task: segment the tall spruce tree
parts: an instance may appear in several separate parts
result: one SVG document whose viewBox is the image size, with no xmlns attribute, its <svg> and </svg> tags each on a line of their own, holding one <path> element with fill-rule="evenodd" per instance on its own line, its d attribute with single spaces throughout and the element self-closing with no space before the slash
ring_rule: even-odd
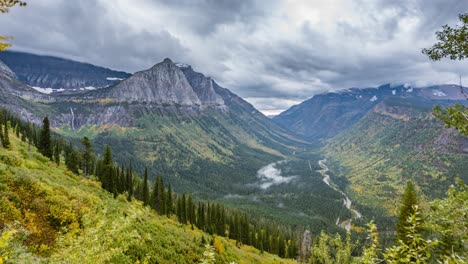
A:
<svg viewBox="0 0 468 264">
<path fill-rule="evenodd" d="M 50 125 L 48 117 L 46 116 L 43 120 L 43 125 L 42 129 L 40 133 L 39 146 L 39 151 L 46 157 L 47 157 L 52 160 L 52 149 L 51 140 Z"/>
<path fill-rule="evenodd" d="M 83 147 L 82 156 L 83 162 L 82 166 L 84 175 L 87 177 L 90 174 L 92 166 L 92 160 L 94 156 L 93 149 L 92 145 L 88 137 L 85 136 L 81 141 L 81 143 Z"/>
<path fill-rule="evenodd" d="M 161 215 L 165 215 L 166 213 L 165 193 L 164 182 L 162 177 L 159 177 L 159 185 L 158 183 L 159 188 L 158 193 L 159 197 L 158 200 L 160 205 L 159 208 L 159 212 Z"/>
<path fill-rule="evenodd" d="M 57 142 L 54 147 L 54 152 L 53 150 L 54 157 L 54 161 L 58 166 L 60 163 L 60 150 L 59 143 Z"/>
<path fill-rule="evenodd" d="M 396 228 L 397 234 L 399 239 L 403 241 L 407 241 L 407 236 L 408 218 L 415 213 L 414 205 L 419 205 L 417 194 L 414 185 L 411 181 L 408 181 L 406 188 L 403 194 L 401 204 L 400 211 L 398 217 L 398 222 Z"/>
<path fill-rule="evenodd" d="M 150 200 L 151 198 L 151 207 L 158 212 L 159 212 L 159 193 L 158 195 L 159 187 L 159 176 L 157 176 L 154 183 L 152 190 Z"/>
<path fill-rule="evenodd" d="M 128 195 L 127 199 L 130 201 L 132 198 L 134 194 L 133 185 L 133 177 L 132 164 L 130 161 L 130 165 L 127 171 L 126 182 L 126 188 Z"/>
<path fill-rule="evenodd" d="M 3 135 L 2 139 L 3 139 L 2 143 L 4 148 L 9 149 L 11 148 L 11 144 L 9 138 L 9 134 L 10 122 L 8 121 L 6 121 L 4 127 Z"/>
<path fill-rule="evenodd" d="M 165 201 L 166 203 L 166 207 L 165 205 L 166 211 L 166 215 L 171 216 L 173 212 L 173 205 L 172 192 L 172 188 L 170 183 L 168 186 L 168 189 Z"/>
<path fill-rule="evenodd" d="M 148 172 L 147 168 L 145 168 L 144 177 L 143 187 L 142 194 L 143 201 L 144 205 L 149 205 L 150 201 L 149 187 L 148 184 Z"/>
<path fill-rule="evenodd" d="M 114 193 L 115 185 L 115 183 L 113 177 L 113 161 L 111 149 L 109 145 L 108 144 L 105 148 L 103 162 L 103 174 L 102 178 L 103 188 L 109 191 L 110 192 Z"/>
</svg>

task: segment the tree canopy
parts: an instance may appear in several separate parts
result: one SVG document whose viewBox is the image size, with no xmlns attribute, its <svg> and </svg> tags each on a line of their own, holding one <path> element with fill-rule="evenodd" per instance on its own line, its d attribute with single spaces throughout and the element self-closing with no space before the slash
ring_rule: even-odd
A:
<svg viewBox="0 0 468 264">
<path fill-rule="evenodd" d="M 22 6 L 26 6 L 26 2 L 17 0 L 0 0 L 0 13 L 8 13 L 10 8 L 15 6 L 17 5 Z M 12 39 L 11 37 L 3 36 L 0 35 L 0 51 L 4 51 L 8 48 L 11 47 L 11 43 L 8 43 L 8 41 Z"/>
<path fill-rule="evenodd" d="M 468 58 L 468 13 L 459 15 L 459 19 L 461 24 L 455 27 L 451 27 L 447 25 L 443 26 L 441 31 L 436 32 L 436 36 L 439 41 L 430 48 L 426 48 L 421 51 L 432 60 L 437 61 L 447 57 L 453 60 L 463 60 Z M 461 134 L 468 135 L 468 107 L 461 104 L 455 104 L 454 106 L 444 109 L 439 106 L 434 107 L 433 112 L 434 116 L 444 121 L 447 127 L 455 127 Z M 468 101 L 468 96 L 466 93 L 464 88 L 460 84 L 460 91 Z"/>
</svg>

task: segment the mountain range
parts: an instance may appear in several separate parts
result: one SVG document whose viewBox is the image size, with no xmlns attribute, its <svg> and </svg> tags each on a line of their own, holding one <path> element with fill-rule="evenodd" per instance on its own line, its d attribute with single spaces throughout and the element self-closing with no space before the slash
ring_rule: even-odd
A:
<svg viewBox="0 0 468 264">
<path fill-rule="evenodd" d="M 51 56 L 44 56 L 21 52 L 13 51 L 0 52 L 0 60 L 10 68 L 16 75 L 18 80 L 29 86 L 33 87 L 37 90 L 44 93 L 71 92 L 91 90 L 109 86 L 129 77 L 131 74 L 119 71 L 115 71 L 105 68 L 92 65 L 87 63 L 83 63 Z"/>
<path fill-rule="evenodd" d="M 405 85 L 385 85 L 374 88 L 354 88 L 315 95 L 311 98 L 270 119 L 240 97 L 217 84 L 213 79 L 195 71 L 191 66 L 175 63 L 168 58 L 146 70 L 130 74 L 59 58 L 14 52 L 0 54 L 0 105 L 11 110 L 26 120 L 39 124 L 44 116 L 48 116 L 55 131 L 77 143 L 85 135 L 92 140 L 98 153 L 108 144 L 112 147 L 116 161 L 123 164 L 130 162 L 137 172 L 142 173 L 146 166 L 152 172 L 150 178 L 161 175 L 171 182 L 177 192 L 190 192 L 200 199 L 218 200 L 229 206 L 251 211 L 253 215 L 265 216 L 289 224 L 314 226 L 314 233 L 326 228 L 334 229 L 336 219 L 349 218 L 352 212 L 343 208 L 342 195 L 326 185 L 320 176 L 318 161 L 327 158 L 336 186 L 350 195 L 354 207 L 364 214 L 358 225 L 378 215 L 383 223 L 395 215 L 395 209 L 390 202 L 401 193 L 403 182 L 413 178 L 426 196 L 437 197 L 458 177 L 463 178 L 467 159 L 467 138 L 460 135 L 454 130 L 444 130 L 443 124 L 431 115 L 431 107 L 437 104 L 442 106 L 465 101 L 460 87 L 453 85 L 440 85 L 422 88 Z M 437 186 L 441 191 L 432 191 Z"/>
<path fill-rule="evenodd" d="M 456 101 L 463 101 L 465 98 L 458 85 L 437 85 L 428 87 L 420 88 L 413 87 L 409 85 L 393 85 L 387 84 L 378 87 L 366 88 L 354 88 L 335 91 L 316 95 L 309 99 L 289 109 L 274 117 L 273 120 L 282 126 L 291 128 L 295 133 L 309 139 L 318 138 L 330 138 L 351 127 L 357 122 L 364 117 L 367 112 L 376 107 L 384 111 L 382 102 L 389 98 L 398 98 L 404 100 L 411 100 L 426 101 L 430 104 L 449 103 Z M 468 94 L 468 89 L 463 87 L 464 92 Z"/>
</svg>

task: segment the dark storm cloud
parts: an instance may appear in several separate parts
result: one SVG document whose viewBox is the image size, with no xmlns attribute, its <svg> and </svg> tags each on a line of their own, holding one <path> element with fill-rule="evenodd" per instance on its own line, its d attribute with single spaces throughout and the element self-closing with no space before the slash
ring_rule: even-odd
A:
<svg viewBox="0 0 468 264">
<path fill-rule="evenodd" d="M 404 0 L 360 0 L 356 1 L 338 0 L 317 1 L 283 0 L 262 1 L 258 0 L 233 1 L 229 0 L 116 0 L 112 1 L 100 0 L 34 0 L 25 8 L 14 8 L 10 14 L 0 16 L 0 33 L 15 36 L 15 48 L 46 54 L 59 55 L 122 70 L 135 71 L 147 68 L 167 57 L 180 62 L 190 63 L 197 70 L 213 77 L 217 82 L 242 96 L 262 110 L 275 111 L 286 108 L 319 92 L 343 88 L 376 86 L 385 83 L 409 83 L 420 85 L 439 83 L 456 82 L 458 74 L 468 78 L 468 64 L 464 62 L 430 62 L 421 52 L 422 48 L 431 46 L 435 40 L 434 33 L 445 24 L 455 24 L 459 13 L 468 12 L 468 2 L 455 0 L 440 1 Z"/>
</svg>

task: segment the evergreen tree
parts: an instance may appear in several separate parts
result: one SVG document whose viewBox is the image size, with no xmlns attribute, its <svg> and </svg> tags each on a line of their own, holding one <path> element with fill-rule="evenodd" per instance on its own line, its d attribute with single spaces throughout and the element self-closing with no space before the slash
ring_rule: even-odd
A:
<svg viewBox="0 0 468 264">
<path fill-rule="evenodd" d="M 176 200 L 177 201 L 176 212 L 177 220 L 178 218 L 179 222 L 183 223 L 182 210 L 182 205 L 181 198 L 179 195 Z"/>
<path fill-rule="evenodd" d="M 128 171 L 127 169 L 126 184 L 126 189 L 128 193 L 128 195 L 127 199 L 130 201 L 132 198 L 134 194 L 133 185 L 133 175 L 132 168 L 132 164 L 130 161 L 130 165 Z"/>
<path fill-rule="evenodd" d="M 173 211 L 172 190 L 171 184 L 169 184 L 168 187 L 168 189 L 165 201 L 166 203 L 166 212 L 167 216 L 171 216 L 173 212 Z"/>
<path fill-rule="evenodd" d="M 54 151 L 54 161 L 58 166 L 60 163 L 60 150 L 58 142 L 55 144 Z"/>
<path fill-rule="evenodd" d="M 79 173 L 79 167 L 78 158 L 79 160 L 78 154 L 76 151 L 72 150 L 70 150 L 66 156 L 67 158 L 67 168 L 74 173 L 77 174 Z"/>
<path fill-rule="evenodd" d="M 164 182 L 162 177 L 159 177 L 159 182 L 158 186 L 159 188 L 158 192 L 159 198 L 158 197 L 159 203 L 159 212 L 161 215 L 165 215 L 166 213 L 165 193 Z"/>
<path fill-rule="evenodd" d="M 402 199 L 401 206 L 398 218 L 398 223 L 396 227 L 397 234 L 399 239 L 406 241 L 407 239 L 408 221 L 408 217 L 415 214 L 414 206 L 418 206 L 419 202 L 418 201 L 417 194 L 414 186 L 412 182 L 408 180 L 406 188 L 403 194 Z M 423 230 L 418 230 L 421 231 Z"/>
<path fill-rule="evenodd" d="M 83 170 L 84 174 L 86 177 L 90 174 L 92 166 L 92 160 L 94 156 L 93 149 L 92 145 L 88 137 L 85 136 L 81 141 L 81 143 L 83 147 L 82 155 L 83 163 Z"/>
<path fill-rule="evenodd" d="M 195 223 L 195 211 L 192 196 L 193 195 L 189 194 L 187 202 L 187 209 L 188 213 L 187 217 L 188 221 L 189 222 L 193 224 Z"/>
<path fill-rule="evenodd" d="M 9 149 L 11 148 L 11 144 L 9 138 L 9 133 L 10 123 L 11 122 L 7 121 L 4 126 L 3 136 L 2 140 L 3 139 L 2 143 L 4 148 Z"/>
<path fill-rule="evenodd" d="M 114 194 L 116 196 L 117 192 L 115 183 L 114 174 L 113 161 L 111 148 L 108 144 L 105 148 L 103 162 L 103 177 L 102 175 L 103 183 L 103 188 Z"/>
<path fill-rule="evenodd" d="M 52 149 L 51 140 L 50 125 L 48 117 L 46 116 L 43 120 L 43 126 L 40 134 L 39 145 L 38 147 L 40 152 L 46 157 L 50 158 L 52 161 Z"/>
<path fill-rule="evenodd" d="M 158 212 L 159 212 L 159 196 L 158 192 L 159 190 L 159 176 L 157 176 L 154 183 L 151 194 L 151 207 Z"/>
<path fill-rule="evenodd" d="M 144 205 L 149 205 L 150 201 L 149 189 L 148 182 L 148 172 L 147 168 L 145 168 L 144 177 L 143 187 L 142 194 L 143 201 Z"/>
<path fill-rule="evenodd" d="M 182 218 L 181 222 L 185 224 L 187 223 L 187 210 L 186 201 L 186 197 L 185 192 L 182 196 L 181 207 L 181 220 Z"/>
<path fill-rule="evenodd" d="M 0 122 L 0 142 L 4 148 L 4 131 L 3 126 Z"/>
</svg>

